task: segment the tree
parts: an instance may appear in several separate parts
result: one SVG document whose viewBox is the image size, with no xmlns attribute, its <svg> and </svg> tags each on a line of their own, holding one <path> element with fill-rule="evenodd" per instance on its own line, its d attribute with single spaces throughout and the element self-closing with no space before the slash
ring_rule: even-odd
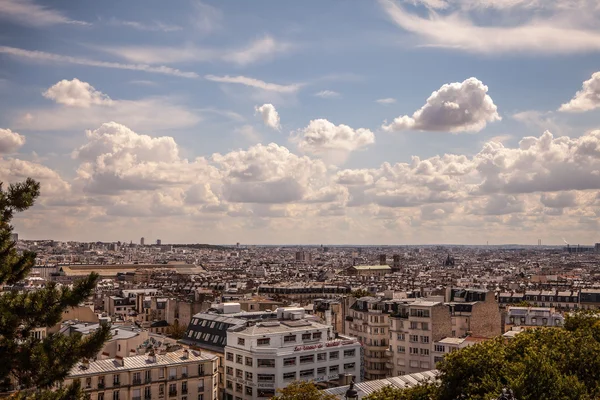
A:
<svg viewBox="0 0 600 400">
<path fill-rule="evenodd" d="M 278 394 L 271 399 L 273 400 L 337 400 L 336 396 L 322 392 L 312 381 L 294 381 L 284 388 L 277 390 Z"/>
<path fill-rule="evenodd" d="M 364 297 L 371 296 L 371 294 L 369 291 L 362 289 L 359 289 L 352 291 L 351 294 L 353 297 L 358 298 Z"/>
<path fill-rule="evenodd" d="M 363 400 L 426 400 L 437 399 L 438 386 L 432 382 L 426 382 L 410 388 L 404 389 L 388 386 L 374 392 L 363 398 Z"/>
<path fill-rule="evenodd" d="M 167 334 L 171 337 L 175 339 L 182 339 L 186 333 L 187 327 L 179 323 L 176 319 L 173 324 L 169 326 L 167 330 Z"/>
<path fill-rule="evenodd" d="M 54 392 L 49 390 L 68 375 L 71 368 L 81 359 L 93 357 L 102 347 L 105 341 L 109 338 L 110 330 L 109 326 L 103 326 L 89 336 L 53 334 L 42 340 L 34 337 L 32 333 L 36 328 L 51 327 L 60 322 L 63 312 L 69 307 L 77 306 L 91 295 L 98 279 L 98 275 L 93 273 L 87 277 L 74 283 L 72 287 L 60 286 L 53 282 L 49 283 L 46 288 L 31 292 L 20 293 L 16 291 L 8 291 L 0 297 L 0 392 L 14 391 L 15 398 L 57 399 L 74 399 L 84 396 L 77 385 Z M 6 191 L 0 186 L 0 284 L 12 285 L 26 277 L 35 263 L 36 253 L 25 251 L 20 254 L 11 238 L 13 228 L 10 224 L 15 213 L 24 211 L 33 205 L 40 193 L 40 184 L 29 177 L 26 181 L 10 185 Z"/>
</svg>

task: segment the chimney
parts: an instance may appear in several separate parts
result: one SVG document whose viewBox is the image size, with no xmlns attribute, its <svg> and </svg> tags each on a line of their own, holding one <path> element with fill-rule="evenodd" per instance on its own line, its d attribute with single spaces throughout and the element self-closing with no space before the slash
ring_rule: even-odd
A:
<svg viewBox="0 0 600 400">
<path fill-rule="evenodd" d="M 182 358 L 184 359 L 188 359 L 189 357 L 189 351 L 186 349 L 184 349 Z"/>
<path fill-rule="evenodd" d="M 118 329 L 115 329 L 114 334 L 115 336 L 118 335 Z"/>
<path fill-rule="evenodd" d="M 156 363 L 156 355 L 154 350 L 151 350 L 148 354 L 148 361 L 152 363 Z"/>
<path fill-rule="evenodd" d="M 124 361 L 123 357 L 119 356 L 116 356 L 115 359 L 116 363 L 120 366 L 124 366 Z"/>
</svg>

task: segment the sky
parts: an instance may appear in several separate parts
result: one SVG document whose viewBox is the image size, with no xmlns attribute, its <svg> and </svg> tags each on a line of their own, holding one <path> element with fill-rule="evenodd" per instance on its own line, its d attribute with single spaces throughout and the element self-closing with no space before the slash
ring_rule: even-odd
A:
<svg viewBox="0 0 600 400">
<path fill-rule="evenodd" d="M 90 241 L 156 241 L 165 243 L 324 244 L 538 244 L 591 244 L 600 241 L 600 3 L 596 0 L 318 0 L 288 1 L 106 0 L 102 2 L 58 0 L 0 0 L 0 180 L 6 185 L 31 177 L 42 182 L 41 195 L 35 206 L 15 218 L 14 225 L 21 238 Z"/>
</svg>

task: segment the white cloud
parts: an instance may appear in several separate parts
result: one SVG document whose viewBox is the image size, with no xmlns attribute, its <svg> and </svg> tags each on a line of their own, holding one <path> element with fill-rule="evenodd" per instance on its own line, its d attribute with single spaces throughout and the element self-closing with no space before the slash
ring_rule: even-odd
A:
<svg viewBox="0 0 600 400">
<path fill-rule="evenodd" d="M 298 131 L 292 139 L 297 145 L 299 149 L 303 152 L 320 155 L 330 152 L 338 152 L 347 153 L 364 148 L 375 142 L 375 137 L 372 131 L 363 128 L 355 129 L 343 124 L 336 125 L 325 119 L 311 120 L 308 126 Z"/>
<path fill-rule="evenodd" d="M 13 153 L 17 150 L 24 145 L 26 140 L 24 136 L 16 132 L 14 132 L 9 129 L 0 129 L 0 154 L 8 154 Z"/>
<path fill-rule="evenodd" d="M 198 0 L 194 0 L 193 4 L 194 10 L 191 16 L 191 21 L 194 27 L 199 31 L 206 34 L 219 30 L 222 24 L 223 14 L 221 10 L 211 5 L 202 2 Z"/>
<path fill-rule="evenodd" d="M 577 92 L 573 98 L 567 103 L 561 105 L 558 111 L 569 112 L 583 112 L 595 109 L 600 108 L 600 71 L 594 73 L 590 79 L 584 82 L 581 90 Z"/>
<path fill-rule="evenodd" d="M 396 103 L 396 99 L 394 98 L 384 98 L 376 100 L 377 103 L 382 104 L 391 104 Z"/>
<path fill-rule="evenodd" d="M 141 71 L 187 78 L 197 78 L 200 76 L 194 72 L 186 72 L 174 68 L 163 66 L 152 66 L 141 64 L 125 64 L 113 62 L 100 61 L 79 57 L 68 56 L 40 51 L 34 51 L 5 46 L 0 46 L 0 53 L 7 54 L 16 57 L 42 63 L 57 63 L 81 65 L 104 68 L 130 70 Z"/>
<path fill-rule="evenodd" d="M 587 52 L 596 52 L 600 50 L 600 32 L 577 24 L 578 19 L 560 15 L 554 14 L 545 18 L 534 16 L 529 20 L 516 25 L 506 26 L 488 26 L 475 24 L 468 15 L 453 8 L 451 13 L 441 15 L 433 11 L 427 19 L 407 11 L 392 0 L 380 0 L 383 9 L 392 21 L 402 29 L 415 35 L 420 39 L 420 43 L 426 46 L 438 46 L 478 53 L 491 54 L 497 54 L 511 52 L 557 54 L 567 54 Z M 487 4 L 500 3 L 486 1 Z M 585 19 L 584 15 L 578 18 Z"/>
<path fill-rule="evenodd" d="M 185 62 L 225 62 L 243 66 L 267 60 L 277 54 L 283 53 L 291 48 L 290 44 L 279 41 L 268 35 L 251 42 L 242 48 L 220 48 L 200 47 L 190 44 L 182 47 L 172 46 L 94 46 L 94 48 L 119 57 L 130 62 L 148 64 L 173 64 Z"/>
<path fill-rule="evenodd" d="M 135 129 L 150 129 L 154 130 L 179 128 L 193 126 L 202 119 L 197 113 L 179 104 L 168 98 L 154 97 L 132 100 L 122 100 L 112 99 L 107 95 L 97 90 L 91 84 L 76 79 L 59 81 L 43 93 L 45 97 L 56 102 L 58 106 L 24 110 L 22 116 L 12 121 L 14 126 L 23 129 L 45 131 L 77 129 L 89 129 L 98 126 L 107 121 L 115 121 L 129 126 Z"/>
<path fill-rule="evenodd" d="M 340 93 L 334 91 L 328 90 L 323 90 L 316 93 L 315 92 L 315 96 L 323 98 L 333 98 L 340 97 Z"/>
<path fill-rule="evenodd" d="M 475 78 L 470 78 L 461 83 L 444 84 L 438 91 L 433 92 L 423 107 L 415 112 L 412 117 L 407 115 L 395 118 L 391 124 L 382 126 L 383 130 L 390 131 L 412 130 L 433 131 L 466 132 L 479 132 L 490 122 L 496 121 L 501 119 L 497 112 L 497 108 L 492 99 L 487 93 L 489 88 Z"/>
<path fill-rule="evenodd" d="M 113 17 L 109 20 L 109 24 L 116 26 L 120 26 L 129 27 L 138 30 L 142 31 L 159 32 L 166 32 L 164 33 L 179 31 L 183 29 L 181 26 L 166 24 L 159 21 L 144 22 L 124 20 L 121 20 Z"/>
<path fill-rule="evenodd" d="M 247 86 L 264 90 L 282 93 L 294 93 L 298 91 L 302 85 L 300 84 L 281 85 L 267 82 L 253 78 L 242 76 L 230 76 L 226 75 L 224 76 L 206 75 L 205 79 L 216 82 L 223 83 L 241 84 Z"/>
<path fill-rule="evenodd" d="M 0 3 L 0 18 L 13 20 L 22 24 L 30 26 L 41 27 L 60 24 L 89 25 L 88 23 L 71 19 L 66 16 L 61 12 L 41 5 L 36 4 L 30 0 L 2 0 Z"/>
<path fill-rule="evenodd" d="M 92 105 L 109 105 L 113 102 L 108 96 L 97 90 L 87 82 L 83 82 L 76 78 L 69 80 L 63 80 L 58 82 L 43 93 L 44 97 L 56 101 L 57 103 L 69 106 L 89 108 Z"/>
<path fill-rule="evenodd" d="M 280 130 L 281 128 L 279 115 L 275 108 L 272 104 L 264 104 L 259 107 L 255 107 L 255 111 L 260 114 L 262 118 L 265 125 L 275 130 Z"/>
</svg>

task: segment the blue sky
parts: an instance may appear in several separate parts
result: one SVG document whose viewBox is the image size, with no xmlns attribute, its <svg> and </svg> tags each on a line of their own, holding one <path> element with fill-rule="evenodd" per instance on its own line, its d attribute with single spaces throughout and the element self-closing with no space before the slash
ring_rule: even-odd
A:
<svg viewBox="0 0 600 400">
<path fill-rule="evenodd" d="M 0 130 L 1 180 L 11 182 L 33 174 L 47 187 L 35 209 L 20 218 L 17 227 L 23 236 L 86 240 L 128 240 L 160 234 L 163 241 L 283 243 L 435 243 L 536 242 L 561 243 L 563 235 L 581 243 L 592 241 L 600 211 L 600 158 L 589 147 L 599 139 L 600 71 L 600 6 L 593 0 L 510 0 L 252 1 L 110 1 L 96 2 L 0 0 Z M 520 141 L 526 137 L 538 138 L 529 148 Z M 572 171 L 577 182 L 564 177 L 560 171 Z M 549 229 L 563 232 L 547 238 Z"/>
</svg>

